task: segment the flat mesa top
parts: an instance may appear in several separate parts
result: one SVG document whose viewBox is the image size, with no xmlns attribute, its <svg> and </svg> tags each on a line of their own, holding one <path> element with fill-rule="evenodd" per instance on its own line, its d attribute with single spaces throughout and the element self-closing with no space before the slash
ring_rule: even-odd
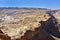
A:
<svg viewBox="0 0 60 40">
<path fill-rule="evenodd" d="M 43 21 L 47 21 L 50 17 L 47 13 L 46 11 L 41 11 L 43 12 L 37 11 L 34 12 L 34 11 L 27 12 L 29 11 L 23 12 L 19 12 L 21 11 L 17 12 L 16 12 L 12 15 L 1 15 L 0 18 L 0 22 L 1 20 L 0 25 L 1 25 L 0 28 L 2 29 L 0 29 L 4 34 L 8 34 L 6 35 L 12 38 L 10 39 L 21 38 L 21 36 L 24 36 L 24 34 L 27 30 L 31 30 L 34 31 L 34 29 L 40 27 L 41 25 L 42 24 L 38 22 Z"/>
</svg>

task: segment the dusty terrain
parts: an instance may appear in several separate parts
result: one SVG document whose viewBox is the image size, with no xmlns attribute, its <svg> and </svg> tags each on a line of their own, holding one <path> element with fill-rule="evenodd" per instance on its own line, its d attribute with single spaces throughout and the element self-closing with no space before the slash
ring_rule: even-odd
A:
<svg viewBox="0 0 60 40">
<path fill-rule="evenodd" d="M 60 13 L 59 15 L 60 11 L 47 9 L 41 8 L 0 8 L 1 9 L 0 12 L 0 35 L 1 33 L 0 38 L 2 40 L 60 40 L 60 21 L 59 23 L 60 19 Z"/>
</svg>

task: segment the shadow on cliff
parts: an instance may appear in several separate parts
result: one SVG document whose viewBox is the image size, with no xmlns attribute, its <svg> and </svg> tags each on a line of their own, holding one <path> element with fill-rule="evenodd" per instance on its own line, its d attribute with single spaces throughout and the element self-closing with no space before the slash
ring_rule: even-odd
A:
<svg viewBox="0 0 60 40">
<path fill-rule="evenodd" d="M 55 17 L 51 14 L 48 14 L 51 16 L 51 20 L 49 25 L 43 29 L 48 33 L 48 34 L 54 36 L 58 38 L 60 38 L 59 26 L 58 28 L 57 23 L 57 22 Z"/>
<path fill-rule="evenodd" d="M 51 21 L 49 25 L 47 26 L 47 30 L 46 31 L 52 35 L 56 37 L 60 38 L 59 26 L 58 28 L 57 24 L 57 21 L 55 17 L 51 14 L 50 13 L 51 19 Z"/>
<path fill-rule="evenodd" d="M 50 36 L 48 32 L 50 32 L 45 30 L 49 30 L 47 28 L 51 21 L 50 19 L 45 22 L 42 21 L 38 23 L 41 23 L 41 26 L 40 27 L 35 29 L 34 31 L 29 30 L 24 34 L 25 35 L 20 38 L 22 39 L 16 39 L 19 40 L 56 40 Z"/>
<path fill-rule="evenodd" d="M 37 38 L 39 36 L 40 37 L 42 35 L 48 38 L 45 39 L 42 37 L 42 39 L 39 40 L 55 40 L 55 38 L 51 37 L 53 36 L 57 38 L 60 38 L 59 26 L 58 28 L 57 21 L 56 21 L 56 18 L 52 14 L 50 14 L 50 11 L 49 14 L 52 17 L 49 20 L 47 24 L 47 26 L 45 26 L 46 25 L 46 23 L 42 22 L 43 25 L 42 25 L 42 30 L 40 32 L 42 32 L 42 34 L 39 33 L 39 34 L 36 35 L 35 38 Z M 43 32 L 42 31 L 43 30 Z M 37 36 L 37 35 L 39 35 Z M 53 35 L 51 36 L 51 35 Z M 40 36 L 39 36 L 40 35 Z"/>
<path fill-rule="evenodd" d="M 21 40 L 56 40 L 52 36 L 58 37 L 57 38 L 60 38 L 60 32 L 59 32 L 58 26 L 56 25 L 57 23 L 56 19 L 55 19 L 55 17 L 50 14 L 49 14 L 51 17 L 46 23 L 44 22 L 43 21 L 41 22 L 42 24 L 41 27 L 40 27 L 33 32 L 32 31 L 27 31 L 27 33 L 25 34 L 25 37 L 22 37 L 22 39 Z M 52 35 L 52 36 L 51 35 Z"/>
<path fill-rule="evenodd" d="M 0 29 L 0 39 L 3 40 L 11 40 L 10 37 L 6 36 L 8 35 L 3 34 L 3 33 Z"/>
</svg>

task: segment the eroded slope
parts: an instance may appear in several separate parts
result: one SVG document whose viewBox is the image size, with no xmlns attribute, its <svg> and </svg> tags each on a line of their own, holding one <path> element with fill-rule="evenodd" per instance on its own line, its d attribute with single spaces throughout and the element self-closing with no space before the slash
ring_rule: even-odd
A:
<svg viewBox="0 0 60 40">
<path fill-rule="evenodd" d="M 2 15 L 0 19 L 1 20 L 0 25 L 1 25 L 0 28 L 2 32 L 6 35 L 7 33 L 7 36 L 11 37 L 11 39 L 22 38 L 20 37 L 25 35 L 23 34 L 28 30 L 34 31 L 35 28 L 41 27 L 41 23 L 38 23 L 42 21 L 47 21 L 50 17 L 47 13 L 46 11 L 41 11 L 43 12 L 37 11 L 35 12 L 30 12 L 32 13 L 28 12 L 29 13 L 26 12 L 21 14 L 19 13 L 16 14 L 11 16 L 6 15 Z"/>
</svg>

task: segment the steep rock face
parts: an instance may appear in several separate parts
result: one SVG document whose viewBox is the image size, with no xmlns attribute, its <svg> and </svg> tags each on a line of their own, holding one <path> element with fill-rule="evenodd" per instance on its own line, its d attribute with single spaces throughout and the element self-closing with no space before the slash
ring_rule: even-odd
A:
<svg viewBox="0 0 60 40">
<path fill-rule="evenodd" d="M 59 26 L 59 33 L 60 31 L 60 11 L 58 11 L 54 14 L 53 14 L 56 19 L 57 23 L 58 28 Z"/>
<path fill-rule="evenodd" d="M 50 33 L 45 32 L 47 31 L 43 29 L 48 26 L 51 21 L 51 19 L 50 19 L 46 21 L 41 21 L 40 24 L 41 22 L 41 26 L 37 28 L 33 31 L 29 30 L 26 32 L 24 36 L 22 36 L 20 40 L 55 40 L 48 34 Z"/>
<path fill-rule="evenodd" d="M 32 12 L 27 14 L 26 12 L 22 14 L 15 14 L 16 15 L 8 16 L 8 15 L 3 15 L 2 18 L 0 18 L 1 19 L 1 23 L 0 24 L 1 26 L 0 27 L 1 30 L 6 35 L 12 38 L 11 39 L 14 39 L 14 40 L 18 38 L 20 38 L 21 40 L 38 40 L 33 38 L 36 35 L 38 35 L 38 34 L 41 35 L 41 36 L 38 37 L 42 37 L 40 39 L 44 40 L 44 39 L 47 39 L 48 36 L 48 39 L 50 39 L 49 36 L 46 34 L 46 32 L 42 29 L 45 26 L 46 27 L 47 25 L 46 24 L 49 24 L 49 21 L 48 20 L 50 19 L 50 16 L 47 13 L 46 11 L 42 11 L 41 13 L 40 11 Z M 30 30 L 31 32 L 28 31 Z M 43 39 L 43 38 L 45 38 Z M 32 38 L 32 39 L 31 39 Z"/>
<path fill-rule="evenodd" d="M 54 11 L 50 10 L 52 11 L 48 11 L 48 12 L 51 17 L 51 19 L 49 25 L 43 28 L 48 34 L 56 40 L 60 40 L 60 31 L 59 33 L 60 28 L 59 23 L 60 23 L 59 18 L 60 20 L 60 12 L 58 10 Z"/>
<path fill-rule="evenodd" d="M 55 19 L 55 27 L 59 30 L 55 32 L 55 34 L 56 38 L 55 36 L 56 40 L 60 40 L 60 11 L 57 11 L 57 12 L 53 14 L 53 15 Z"/>
</svg>

